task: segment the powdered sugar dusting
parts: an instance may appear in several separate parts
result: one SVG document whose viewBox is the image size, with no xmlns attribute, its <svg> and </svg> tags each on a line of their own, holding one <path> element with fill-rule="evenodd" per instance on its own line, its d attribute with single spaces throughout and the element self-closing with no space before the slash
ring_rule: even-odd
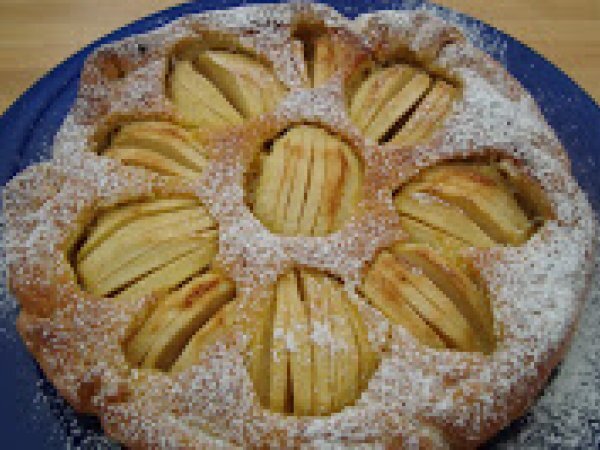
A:
<svg viewBox="0 0 600 450">
<path fill-rule="evenodd" d="M 4 193 L 6 262 L 22 307 L 18 328 L 41 365 L 71 403 L 100 415 L 107 432 L 130 445 L 216 447 L 270 444 L 282 447 L 363 444 L 445 445 L 447 439 L 474 445 L 491 436 L 497 429 L 524 410 L 562 356 L 578 317 L 587 285 L 595 226 L 589 204 L 571 176 L 563 149 L 531 99 L 499 66 L 461 37 L 460 30 L 425 11 L 372 13 L 351 23 L 327 6 L 295 4 L 245 8 L 187 17 L 154 32 L 102 48 L 88 61 L 78 102 L 56 138 L 53 161 L 29 168 L 10 182 Z M 91 296 L 80 289 L 67 258 L 68 247 L 93 211 L 134 198 L 182 193 L 197 195 L 219 223 L 220 239 L 219 261 L 235 280 L 243 297 L 267 288 L 285 269 L 295 265 L 314 267 L 341 277 L 368 324 L 372 341 L 381 341 L 390 328 L 379 312 L 367 307 L 355 291 L 362 269 L 375 253 L 403 236 L 391 202 L 392 192 L 417 171 L 441 160 L 482 154 L 492 149 L 522 161 L 541 183 L 555 208 L 556 220 L 548 221 L 524 247 L 473 251 L 472 258 L 492 294 L 494 314 L 502 334 L 501 347 L 490 356 L 422 348 L 405 330 L 391 326 L 391 346 L 357 404 L 329 417 L 286 417 L 266 411 L 259 405 L 241 355 L 240 341 L 225 333 L 212 347 L 204 350 L 201 363 L 176 377 L 129 368 L 120 347 L 130 324 L 154 300 L 148 297 L 124 305 Z M 208 138 L 209 151 L 214 157 L 201 179 L 187 182 L 159 177 L 86 151 L 93 135 L 110 115 L 137 116 L 142 112 L 171 120 L 177 116 L 165 93 L 164 78 L 171 48 L 183 38 L 197 38 L 207 30 L 225 30 L 270 59 L 291 92 L 274 112 L 223 136 Z M 330 25 L 360 34 L 361 51 L 379 49 L 386 38 L 415 52 L 426 68 L 443 68 L 461 81 L 462 97 L 443 126 L 428 144 L 398 152 L 366 141 L 348 119 L 344 99 L 344 74 L 338 74 L 319 89 L 306 89 L 290 43 L 295 18 L 312 16 Z M 289 125 L 306 121 L 319 123 L 351 143 L 365 163 L 365 201 L 359 214 L 333 235 L 310 239 L 272 235 L 252 214 L 244 202 L 244 172 L 258 146 Z M 543 422 L 549 414 L 552 396 L 532 413 Z M 314 329 L 314 342 L 332 339 L 326 324 Z M 581 378 L 589 381 L 593 362 L 586 360 Z M 571 358 L 582 359 L 580 349 Z M 584 405 L 596 404 L 592 397 Z"/>
</svg>

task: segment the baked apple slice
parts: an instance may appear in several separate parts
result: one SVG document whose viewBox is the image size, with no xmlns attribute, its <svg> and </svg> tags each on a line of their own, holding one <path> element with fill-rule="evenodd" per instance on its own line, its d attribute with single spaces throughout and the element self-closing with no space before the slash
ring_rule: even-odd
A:
<svg viewBox="0 0 600 450">
<path fill-rule="evenodd" d="M 532 230 L 532 224 L 517 201 L 514 194 L 495 168 L 490 165 L 466 164 L 452 164 L 432 168 L 425 173 L 421 182 L 414 186 L 417 191 L 430 194 L 453 206 L 465 214 L 496 242 L 514 245 L 519 245 L 527 240 Z"/>
<path fill-rule="evenodd" d="M 174 175 L 186 177 L 194 177 L 200 175 L 207 162 L 205 153 L 186 130 L 173 124 L 165 122 L 134 122 L 122 126 L 113 136 L 109 145 L 104 154 L 119 160 L 128 165 L 140 166 L 165 175 Z"/>
<path fill-rule="evenodd" d="M 448 114 L 457 95 L 457 89 L 452 83 L 438 78 L 416 67 L 402 63 L 394 63 L 390 65 L 376 65 L 366 72 L 366 75 L 351 83 L 348 99 L 348 112 L 351 119 L 366 137 L 381 144 L 389 143 L 397 146 L 412 145 L 425 141 L 443 123 L 444 117 Z"/>
<path fill-rule="evenodd" d="M 297 30 L 295 36 L 293 43 L 293 51 L 296 55 L 300 55 L 304 61 L 304 75 L 308 87 L 312 87 L 316 88 L 328 82 L 334 74 L 347 64 L 347 60 L 350 50 L 343 38 L 334 34 L 319 30 L 309 28 L 305 30 Z"/>
<path fill-rule="evenodd" d="M 122 291 L 115 295 L 115 299 L 120 301 L 135 300 L 140 298 L 149 293 L 161 293 L 168 292 L 178 287 L 182 282 L 205 270 L 209 266 L 218 250 L 218 244 L 216 239 L 212 240 L 199 242 L 191 246 L 187 254 L 168 263 L 123 289 Z"/>
<path fill-rule="evenodd" d="M 198 203 L 194 198 L 165 198 L 145 201 L 134 202 L 111 209 L 103 212 L 96 218 L 92 226 L 81 245 L 77 250 L 76 258 L 79 263 L 86 256 L 111 234 L 135 220 L 154 215 L 182 210 L 187 210 L 194 209 Z"/>
<path fill-rule="evenodd" d="M 352 327 L 349 316 L 344 304 L 347 300 L 343 296 L 343 292 L 332 278 L 328 277 L 323 279 L 324 285 L 330 296 L 330 312 L 332 319 L 332 333 L 337 343 L 332 346 L 333 358 L 333 377 L 332 410 L 337 411 L 342 410 L 345 406 L 353 403 L 359 394 L 359 355 L 356 336 Z"/>
<path fill-rule="evenodd" d="M 444 201 L 438 197 L 427 192 L 423 192 L 416 186 L 411 185 L 399 193 L 395 199 L 395 206 L 402 217 L 407 217 L 419 222 L 431 228 L 442 232 L 455 239 L 462 241 L 465 246 L 469 245 L 484 248 L 493 246 L 495 242 L 483 229 L 458 207 Z"/>
<path fill-rule="evenodd" d="M 445 348 L 463 351 L 480 351 L 489 354 L 493 349 L 493 324 L 489 319 L 489 304 L 487 300 L 466 277 L 457 270 L 453 269 L 451 264 L 441 264 L 437 258 L 426 259 L 433 254 L 427 247 L 421 248 L 422 254 L 411 248 L 398 247 L 393 249 L 393 254 L 384 250 L 367 270 L 361 289 L 368 300 L 379 309 L 393 322 L 402 326 L 423 344 L 435 348 Z M 458 277 L 454 284 L 448 281 L 454 277 Z"/>
<path fill-rule="evenodd" d="M 290 280 L 285 276 L 276 287 L 276 308 L 273 320 L 273 330 L 270 366 L 270 383 L 269 408 L 276 412 L 282 413 L 290 410 L 291 406 L 289 402 L 291 390 L 291 384 L 288 378 L 290 362 L 290 353 L 288 349 L 287 342 L 288 331 L 290 327 L 289 300 L 289 289 L 296 289 L 289 285 Z"/>
<path fill-rule="evenodd" d="M 84 286 L 94 293 L 100 295 L 108 295 L 126 286 L 132 281 L 187 253 L 194 243 L 207 243 L 217 238 L 212 221 L 207 219 L 207 214 L 200 210 L 180 211 L 142 218 L 133 222 L 118 230 L 102 242 L 90 253 L 78 263 L 79 273 Z"/>
<path fill-rule="evenodd" d="M 361 131 L 365 132 L 384 106 L 394 94 L 398 92 L 416 73 L 417 70 L 407 65 L 394 65 L 394 66 L 383 68 L 377 68 L 371 72 L 362 84 L 360 84 L 354 96 L 352 97 L 349 111 L 351 118 Z"/>
<path fill-rule="evenodd" d="M 313 366 L 312 370 L 314 407 L 313 405 L 313 415 L 323 415 L 332 411 L 333 370 L 332 365 L 332 354 L 331 345 L 333 341 L 332 328 L 330 317 L 330 299 L 323 286 L 321 278 L 310 273 L 303 273 L 301 276 L 311 322 L 311 329 L 313 356 Z"/>
<path fill-rule="evenodd" d="M 216 86 L 236 109 L 246 118 L 256 117 L 273 109 L 279 100 L 285 93 L 285 88 L 266 65 L 251 56 L 242 54 L 225 51 L 209 50 L 200 54 L 197 59 L 198 70 Z"/>
<path fill-rule="evenodd" d="M 186 256 L 199 246 L 214 249 L 216 244 L 216 224 L 205 209 L 194 200 L 186 199 L 164 199 L 136 202 L 116 207 L 113 211 L 102 214 L 92 224 L 74 255 L 77 273 L 83 286 L 95 295 L 114 296 L 131 288 L 156 271 Z"/>
<path fill-rule="evenodd" d="M 426 246 L 415 244 L 400 244 L 393 247 L 393 253 L 399 260 L 404 261 L 410 266 L 415 268 L 432 282 L 448 297 L 477 333 L 482 351 L 488 352 L 494 348 L 494 323 L 491 305 L 486 295 L 473 280 L 471 280 L 463 268 Z"/>
<path fill-rule="evenodd" d="M 272 290 L 270 300 L 261 299 L 248 316 L 250 341 L 246 359 L 246 364 L 261 403 L 272 411 L 286 414 L 303 415 L 327 415 L 341 410 L 355 402 L 380 362 L 382 348 L 370 342 L 364 318 L 359 314 L 357 306 L 350 301 L 341 284 L 333 278 L 315 271 L 294 269 L 281 276 Z"/>
<path fill-rule="evenodd" d="M 307 305 L 302 301 L 301 294 L 298 284 L 299 280 L 294 274 L 289 273 L 282 278 L 279 286 L 285 286 L 280 294 L 286 297 L 288 314 L 287 325 L 288 334 L 294 347 L 290 353 L 289 363 L 291 391 L 293 402 L 293 411 L 299 415 L 310 415 L 313 410 L 312 390 L 313 382 L 312 378 L 313 356 L 311 344 Z"/>
<path fill-rule="evenodd" d="M 170 373 L 176 374 L 189 369 L 200 362 L 202 357 L 203 351 L 207 346 L 213 343 L 229 329 L 236 320 L 235 301 L 231 301 L 227 303 L 200 328 L 196 331 L 170 369 Z"/>
<path fill-rule="evenodd" d="M 435 348 L 445 348 L 444 344 L 441 338 L 428 324 L 410 305 L 409 301 L 403 296 L 398 288 L 396 281 L 398 281 L 393 272 L 394 257 L 388 253 L 384 252 L 378 256 L 366 273 L 361 287 L 361 291 L 367 300 L 384 314 L 390 321 L 403 327 L 421 342 Z"/>
<path fill-rule="evenodd" d="M 358 360 L 358 385 L 357 396 L 366 388 L 371 377 L 377 368 L 381 357 L 379 350 L 374 348 L 369 341 L 369 332 L 356 304 L 349 301 L 342 301 L 342 306 L 345 308 L 347 317 L 352 328 L 353 334 L 356 340 L 356 349 Z"/>
<path fill-rule="evenodd" d="M 288 196 L 288 203 L 285 213 L 281 212 L 283 224 L 282 230 L 284 234 L 292 235 L 298 232 L 300 220 L 302 216 L 307 188 L 310 181 L 311 169 L 311 161 L 313 156 L 312 139 L 312 130 L 308 127 L 303 126 L 290 131 L 291 138 L 290 143 L 289 161 L 290 167 L 290 186 Z"/>
<path fill-rule="evenodd" d="M 179 356 L 191 337 L 226 303 L 232 300 L 235 293 L 234 284 L 215 271 L 210 271 L 193 278 L 179 289 L 170 293 L 161 301 L 141 327 L 132 337 L 126 345 L 126 353 L 130 362 L 141 367 L 168 370 Z"/>
<path fill-rule="evenodd" d="M 172 99 L 186 125 L 208 129 L 217 128 L 241 124 L 243 119 L 239 112 L 232 106 L 221 92 L 204 76 L 198 72 L 190 61 L 182 60 L 175 63 L 170 80 L 170 89 Z"/>
<path fill-rule="evenodd" d="M 456 256 L 461 249 L 466 245 L 465 241 L 461 240 L 446 232 L 428 225 L 409 216 L 402 215 L 400 218 L 400 223 L 404 231 L 407 232 L 409 241 L 415 243 L 424 245 L 452 260 L 457 264 L 460 264 L 460 260 Z"/>
<path fill-rule="evenodd" d="M 456 89 L 450 84 L 442 80 L 437 80 L 402 128 L 390 139 L 390 144 L 399 146 L 412 145 L 425 141 L 430 137 L 434 130 L 442 124 L 445 117 L 451 109 L 453 101 L 456 96 Z"/>
<path fill-rule="evenodd" d="M 362 183 L 362 169 L 360 161 L 352 149 L 344 142 L 337 137 L 318 127 L 310 125 L 299 125 L 291 129 L 273 143 L 271 152 L 261 159 L 261 165 L 253 196 L 254 204 L 252 208 L 256 216 L 273 231 L 280 234 L 289 235 L 319 236 L 328 234 L 340 228 L 355 212 L 355 208 L 360 199 Z"/>
<path fill-rule="evenodd" d="M 341 65 L 341 54 L 335 41 L 327 34 L 322 34 L 315 39 L 314 44 L 314 60 L 312 64 L 312 71 L 313 87 L 317 87 L 327 82 Z"/>
<path fill-rule="evenodd" d="M 520 171 L 508 161 L 501 162 L 477 162 L 447 163 L 427 170 L 400 190 L 396 195 L 394 201 L 401 218 L 414 242 L 430 244 L 439 249 L 458 251 L 460 245 L 487 248 L 496 245 L 520 245 L 529 238 L 537 226 L 552 215 L 552 208 L 538 183 Z"/>
<path fill-rule="evenodd" d="M 378 142 L 383 141 L 386 136 L 393 128 L 395 124 L 408 114 L 413 107 L 418 104 L 425 95 L 429 88 L 432 80 L 429 75 L 423 72 L 417 72 L 414 76 L 407 81 L 398 91 L 394 93 L 382 107 L 365 130 L 365 135 L 374 141 Z"/>
<path fill-rule="evenodd" d="M 216 224 L 208 212 L 195 198 L 175 198 L 148 199 L 117 205 L 99 214 L 84 231 L 84 236 L 74 250 L 72 261 L 83 287 L 94 294 L 113 297 L 115 301 L 137 301 L 144 296 L 153 295 L 158 299 L 150 310 L 146 309 L 124 343 L 125 355 L 132 366 L 166 371 L 183 370 L 198 360 L 188 349 L 204 345 L 219 329 L 217 325 L 227 318 L 227 324 L 233 323 L 234 314 L 225 315 L 226 307 L 235 297 L 234 283 L 212 266 L 218 247 Z"/>
<path fill-rule="evenodd" d="M 250 336 L 249 348 L 247 354 L 246 363 L 250 377 L 254 382 L 256 392 L 262 405 L 268 405 L 270 397 L 270 377 L 264 375 L 270 373 L 270 364 L 273 329 L 273 318 L 275 306 L 275 297 L 268 297 L 254 303 L 248 314 L 249 325 L 247 330 Z"/>
<path fill-rule="evenodd" d="M 487 161 L 448 162 L 426 170 L 397 191 L 394 201 L 400 216 L 400 222 L 407 234 L 407 240 L 397 243 L 377 258 L 365 276 L 363 290 L 368 299 L 391 318 L 402 325 L 424 344 L 436 347 L 438 343 L 430 340 L 421 329 L 407 322 L 407 315 L 400 315 L 398 303 L 402 297 L 416 314 L 439 336 L 446 347 L 464 351 L 492 352 L 495 348 L 496 334 L 491 303 L 480 287 L 479 277 L 462 252 L 465 247 L 487 248 L 497 245 L 522 245 L 545 219 L 552 217 L 552 208 L 538 183 L 524 173 L 509 160 L 493 160 Z"/>
<path fill-rule="evenodd" d="M 522 169 L 516 165 L 514 161 L 509 159 L 501 159 L 496 165 L 499 172 L 506 180 L 521 207 L 532 221 L 538 225 L 549 219 L 554 218 L 555 214 L 552 206 L 540 183 Z"/>
<path fill-rule="evenodd" d="M 174 176 L 178 176 L 190 178 L 197 176 L 196 172 L 174 161 L 159 154 L 146 149 L 127 147 L 110 148 L 103 154 L 119 161 L 126 165 L 144 167 L 152 171 L 166 175 Z"/>
<path fill-rule="evenodd" d="M 321 204 L 321 200 L 324 194 L 326 180 L 325 155 L 325 148 L 328 137 L 325 131 L 319 128 L 311 128 L 306 132 L 305 150 L 312 149 L 311 163 L 309 167 L 309 177 L 305 189 L 305 199 L 302 211 L 302 215 L 299 219 L 298 230 L 299 235 L 309 236 L 314 234 L 314 230 Z"/>
</svg>

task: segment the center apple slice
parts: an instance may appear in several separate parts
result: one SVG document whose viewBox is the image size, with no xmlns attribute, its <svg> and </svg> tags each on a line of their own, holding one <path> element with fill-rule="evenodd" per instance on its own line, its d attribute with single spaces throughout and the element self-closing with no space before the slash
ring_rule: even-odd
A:
<svg viewBox="0 0 600 450">
<path fill-rule="evenodd" d="M 258 176 L 254 188 L 252 209 L 255 215 L 273 232 L 291 236 L 322 236 L 337 230 L 355 213 L 356 206 L 361 196 L 362 178 L 362 168 L 359 158 L 346 142 L 324 129 L 311 125 L 299 125 L 293 127 L 275 140 L 270 149 L 262 158 Z"/>
</svg>

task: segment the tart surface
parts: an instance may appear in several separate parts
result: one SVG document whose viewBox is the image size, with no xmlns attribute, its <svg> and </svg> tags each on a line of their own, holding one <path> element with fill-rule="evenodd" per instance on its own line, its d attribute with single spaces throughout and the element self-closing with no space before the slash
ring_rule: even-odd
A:
<svg viewBox="0 0 600 450">
<path fill-rule="evenodd" d="M 6 193 L 12 288 L 21 301 L 20 333 L 44 370 L 65 397 L 80 410 L 99 415 L 108 434 L 128 445 L 175 447 L 352 444 L 418 445 L 437 447 L 484 441 L 528 406 L 561 356 L 576 321 L 589 267 L 593 226 L 589 204 L 569 174 L 568 158 L 529 96 L 500 66 L 468 43 L 457 29 L 423 12 L 386 12 L 361 17 L 351 22 L 321 5 L 283 5 L 247 8 L 187 17 L 157 31 L 102 48 L 87 63 L 77 104 L 57 137 L 54 160 L 29 169 L 12 182 Z M 35 189 L 41 176 L 49 189 Z"/>
</svg>

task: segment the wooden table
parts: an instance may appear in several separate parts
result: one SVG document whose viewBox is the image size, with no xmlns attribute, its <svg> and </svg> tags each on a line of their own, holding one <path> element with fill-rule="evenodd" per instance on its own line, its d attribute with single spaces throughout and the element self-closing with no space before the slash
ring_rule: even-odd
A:
<svg viewBox="0 0 600 450">
<path fill-rule="evenodd" d="M 86 44 L 114 29 L 152 12 L 181 3 L 174 0 L 0 0 L 0 112 L 4 111 L 24 90 L 47 71 Z M 534 48 L 566 72 L 583 87 L 600 103 L 600 0 L 439 0 L 438 3 L 479 18 L 512 35 Z"/>
</svg>

